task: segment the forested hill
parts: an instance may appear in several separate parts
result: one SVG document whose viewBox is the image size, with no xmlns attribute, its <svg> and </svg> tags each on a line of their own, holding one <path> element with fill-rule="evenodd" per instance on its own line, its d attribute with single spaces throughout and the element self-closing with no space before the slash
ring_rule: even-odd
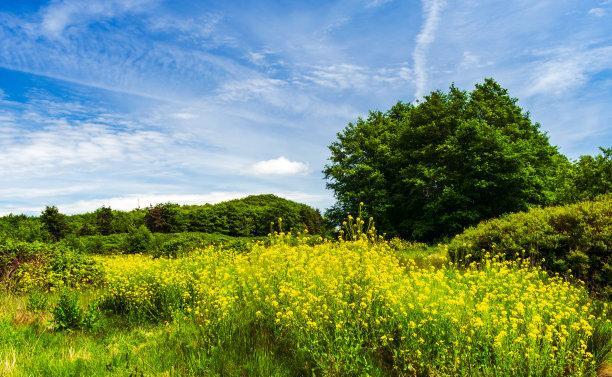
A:
<svg viewBox="0 0 612 377">
<path fill-rule="evenodd" d="M 93 212 L 73 215 L 62 215 L 56 207 L 47 207 L 40 216 L 12 215 L 0 217 L 0 237 L 31 241 L 57 240 L 70 235 L 107 235 L 117 233 L 126 233 L 132 228 L 146 225 L 151 231 L 163 233 L 196 232 L 217 233 L 235 236 L 259 236 L 267 234 L 270 230 L 270 224 L 281 218 L 284 229 L 307 230 L 311 233 L 321 232 L 323 222 L 320 212 L 312 207 L 270 194 L 248 196 L 244 198 L 221 202 L 216 204 L 186 205 L 167 203 L 129 211 L 118 211 L 104 206 Z"/>
</svg>

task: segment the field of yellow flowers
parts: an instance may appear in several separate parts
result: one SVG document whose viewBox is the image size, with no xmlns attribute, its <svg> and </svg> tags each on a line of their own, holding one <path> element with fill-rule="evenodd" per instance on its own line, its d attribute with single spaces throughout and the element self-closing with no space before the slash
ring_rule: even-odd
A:
<svg viewBox="0 0 612 377">
<path fill-rule="evenodd" d="M 233 343 L 263 338 L 271 353 L 282 354 L 291 361 L 294 374 L 342 375 L 531 376 L 574 376 L 595 375 L 597 352 L 593 344 L 594 326 L 610 326 L 606 305 L 596 310 L 586 291 L 526 263 L 493 261 L 461 270 L 449 264 L 440 267 L 418 267 L 414 262 L 401 260 L 388 242 L 363 239 L 352 241 L 326 242 L 312 246 L 303 243 L 277 242 L 270 246 L 256 244 L 249 253 L 221 253 L 212 247 L 180 259 L 155 259 L 142 255 L 105 257 L 100 259 L 106 279 L 101 301 L 103 308 L 137 323 L 195 323 L 202 354 L 209 356 L 232 347 Z"/>
</svg>

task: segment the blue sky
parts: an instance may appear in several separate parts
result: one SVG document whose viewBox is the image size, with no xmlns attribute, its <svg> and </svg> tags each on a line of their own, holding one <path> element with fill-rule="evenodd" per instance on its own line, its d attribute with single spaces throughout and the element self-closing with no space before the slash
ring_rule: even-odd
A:
<svg viewBox="0 0 612 377">
<path fill-rule="evenodd" d="M 398 100 L 412 101 L 431 90 L 455 85 L 468 89 L 485 77 L 493 76 L 515 96 L 564 154 L 573 157 L 596 152 L 598 146 L 612 146 L 612 1 L 469 1 L 432 0 L 414 1 L 371 0 L 353 1 L 230 1 L 208 2 L 147 0 L 3 1 L 0 7 L 0 213 L 38 213 L 45 204 L 55 204 L 69 214 L 94 209 L 103 204 L 122 209 L 166 201 L 185 203 L 213 202 L 255 193 L 274 193 L 324 209 L 333 202 L 333 194 L 326 190 L 321 171 L 329 154 L 326 147 L 346 124 L 373 109 L 385 110 Z"/>
</svg>

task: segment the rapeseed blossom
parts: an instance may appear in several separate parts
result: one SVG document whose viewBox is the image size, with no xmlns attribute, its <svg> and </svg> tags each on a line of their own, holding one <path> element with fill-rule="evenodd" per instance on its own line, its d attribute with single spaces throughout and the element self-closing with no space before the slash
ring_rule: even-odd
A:
<svg viewBox="0 0 612 377">
<path fill-rule="evenodd" d="M 593 331 L 590 301 L 586 292 L 523 262 L 489 261 L 480 267 L 473 266 L 462 270 L 449 265 L 438 268 L 421 268 L 411 263 L 401 263 L 393 249 L 385 242 L 356 237 L 355 241 L 325 242 L 315 246 L 278 242 L 268 246 L 257 244 L 249 253 L 235 254 L 209 248 L 180 259 L 155 259 L 140 255 L 103 258 L 107 287 L 104 301 L 115 311 L 152 318 L 168 317 L 195 321 L 213 346 L 239 326 L 269 329 L 278 341 L 291 346 L 291 352 L 305 359 L 325 374 L 367 374 L 381 354 L 391 368 L 403 374 L 470 375 L 583 375 L 595 369 L 593 355 L 587 351 L 587 342 Z"/>
</svg>

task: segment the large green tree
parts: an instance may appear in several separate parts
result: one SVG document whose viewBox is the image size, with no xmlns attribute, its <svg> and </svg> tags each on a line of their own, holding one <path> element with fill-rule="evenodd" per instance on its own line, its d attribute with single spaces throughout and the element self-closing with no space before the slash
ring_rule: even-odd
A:
<svg viewBox="0 0 612 377">
<path fill-rule="evenodd" d="M 349 124 L 338 136 L 338 140 L 330 145 L 331 157 L 324 170 L 330 188 L 335 192 L 337 203 L 327 214 L 336 220 L 341 213 L 354 212 L 360 201 L 365 201 L 369 214 L 376 218 L 378 228 L 389 233 L 420 240 L 433 240 L 452 235 L 481 220 L 525 209 L 531 204 L 544 204 L 556 201 L 554 185 L 560 167 L 569 163 L 549 142 L 548 138 L 518 105 L 516 99 L 509 96 L 508 92 L 492 79 L 487 79 L 469 92 L 451 86 L 448 92 L 436 91 L 426 96 L 422 102 L 414 104 L 398 103 L 385 113 L 372 111 L 368 117 Z"/>
</svg>

